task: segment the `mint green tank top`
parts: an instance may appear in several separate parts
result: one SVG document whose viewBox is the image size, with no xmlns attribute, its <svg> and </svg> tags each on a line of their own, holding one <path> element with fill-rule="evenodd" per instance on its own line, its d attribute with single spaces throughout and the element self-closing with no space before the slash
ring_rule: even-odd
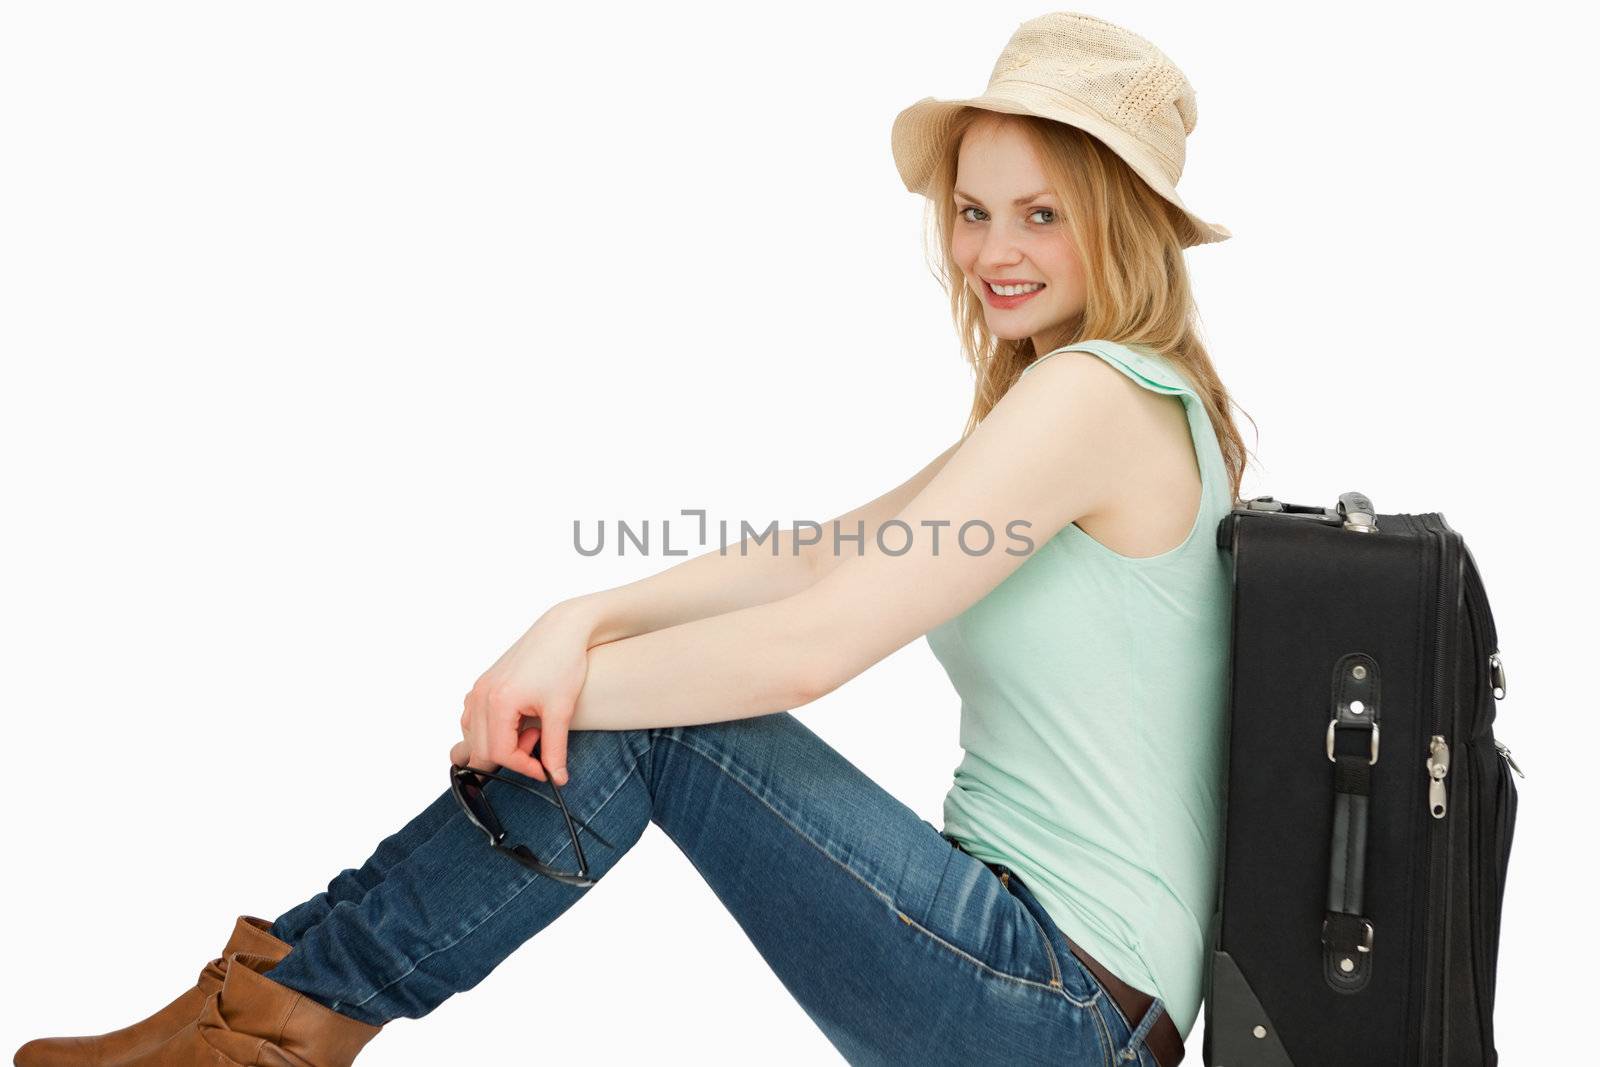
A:
<svg viewBox="0 0 1600 1067">
<path fill-rule="evenodd" d="M 1127 983 L 1161 998 L 1181 1035 L 1187 1035 L 1199 1014 L 1220 859 L 1232 573 L 1214 534 L 1232 504 L 1231 482 L 1205 405 L 1173 364 L 1153 349 L 1094 339 L 1049 352 L 1024 370 L 1062 351 L 1090 351 L 1150 391 L 1182 397 L 1204 487 L 1197 515 L 1184 543 L 1157 556 L 1123 557 L 1071 523 L 1042 545 L 982 599 L 925 635 L 960 697 L 961 760 L 943 804 L 944 830 L 982 861 L 1005 863 L 1021 878 L 1068 937 Z"/>
</svg>

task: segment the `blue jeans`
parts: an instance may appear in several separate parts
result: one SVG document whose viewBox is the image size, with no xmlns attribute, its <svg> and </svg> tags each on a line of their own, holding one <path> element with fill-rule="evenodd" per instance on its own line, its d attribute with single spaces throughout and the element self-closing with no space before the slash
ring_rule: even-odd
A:
<svg viewBox="0 0 1600 1067">
<path fill-rule="evenodd" d="M 592 877 L 605 875 L 653 822 L 682 850 L 811 1019 L 850 1064 L 963 1064 L 997 1062 L 1084 1067 L 1157 1065 L 1118 1008 L 1026 887 L 960 849 L 787 712 L 744 719 L 682 727 L 569 733 L 565 800 L 574 819 L 593 826 L 613 847 L 582 837 Z M 588 891 L 541 876 L 491 847 L 446 789 L 423 812 L 381 844 L 361 868 L 341 871 L 326 891 L 278 916 L 272 931 L 294 948 L 268 975 L 336 1011 L 374 1025 L 426 1014 L 452 995 L 472 987 Z M 554 867 L 573 868 L 570 839 L 548 785 L 501 767 L 539 796 L 490 779 L 484 789 L 509 834 Z"/>
</svg>

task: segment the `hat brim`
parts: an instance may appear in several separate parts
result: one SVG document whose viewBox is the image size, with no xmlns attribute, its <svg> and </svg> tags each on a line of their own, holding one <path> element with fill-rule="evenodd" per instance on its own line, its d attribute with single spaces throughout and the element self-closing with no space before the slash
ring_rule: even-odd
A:
<svg viewBox="0 0 1600 1067">
<path fill-rule="evenodd" d="M 1192 232 L 1184 235 L 1184 246 L 1219 242 L 1233 236 L 1226 227 L 1203 219 L 1189 209 L 1146 148 L 1115 127 L 1091 113 L 1065 105 L 1058 93 L 1029 100 L 1027 88 L 1019 89 L 1015 98 L 990 92 L 978 97 L 954 100 L 925 97 L 901 111 L 895 118 L 891 132 L 891 145 L 896 167 L 908 191 L 924 195 L 958 113 L 967 106 L 1003 113 L 1035 116 L 1073 126 L 1101 140 L 1156 192 L 1180 211 Z"/>
</svg>

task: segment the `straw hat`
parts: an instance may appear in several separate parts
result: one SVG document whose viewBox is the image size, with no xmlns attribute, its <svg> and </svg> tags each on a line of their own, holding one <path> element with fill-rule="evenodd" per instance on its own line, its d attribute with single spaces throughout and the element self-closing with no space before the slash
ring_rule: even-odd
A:
<svg viewBox="0 0 1600 1067">
<path fill-rule="evenodd" d="M 1232 236 L 1226 227 L 1205 221 L 1188 209 L 1175 190 L 1185 162 L 1185 139 L 1197 123 L 1195 92 L 1182 72 L 1151 42 L 1113 23 L 1082 13 L 1056 12 L 1029 19 L 1017 28 L 994 66 L 984 95 L 968 99 L 943 101 L 927 96 L 903 110 L 894 121 L 891 137 L 895 163 L 908 190 L 923 194 L 956 114 L 964 105 L 1004 113 L 1039 116 L 1079 128 L 1103 142 L 1154 190 L 1179 209 L 1192 231 L 1184 235 L 1183 246 L 1218 242 Z"/>
</svg>

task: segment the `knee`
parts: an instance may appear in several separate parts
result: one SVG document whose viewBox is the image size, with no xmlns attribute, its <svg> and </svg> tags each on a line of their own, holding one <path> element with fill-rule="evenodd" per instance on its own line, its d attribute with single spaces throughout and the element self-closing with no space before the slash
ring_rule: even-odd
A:
<svg viewBox="0 0 1600 1067">
<path fill-rule="evenodd" d="M 802 753 L 820 741 L 812 731 L 788 711 L 682 726 L 664 727 L 646 732 L 653 747 L 657 741 L 665 742 L 667 748 L 691 751 L 718 763 L 741 759 L 756 765 L 762 765 L 791 753 Z"/>
<path fill-rule="evenodd" d="M 618 764 L 631 765 L 650 752 L 660 728 L 653 729 L 601 730 L 576 730 L 568 732 L 566 752 L 569 784 L 561 788 L 564 794 L 571 792 L 573 788 L 594 779 L 593 773 Z M 541 791 L 547 789 L 545 782 L 502 765 L 495 773 L 525 786 L 532 786 Z"/>
<path fill-rule="evenodd" d="M 683 726 L 657 728 L 647 732 L 671 736 L 713 738 L 736 738 L 788 733 L 807 729 L 791 712 L 784 711 L 734 719 Z"/>
</svg>

